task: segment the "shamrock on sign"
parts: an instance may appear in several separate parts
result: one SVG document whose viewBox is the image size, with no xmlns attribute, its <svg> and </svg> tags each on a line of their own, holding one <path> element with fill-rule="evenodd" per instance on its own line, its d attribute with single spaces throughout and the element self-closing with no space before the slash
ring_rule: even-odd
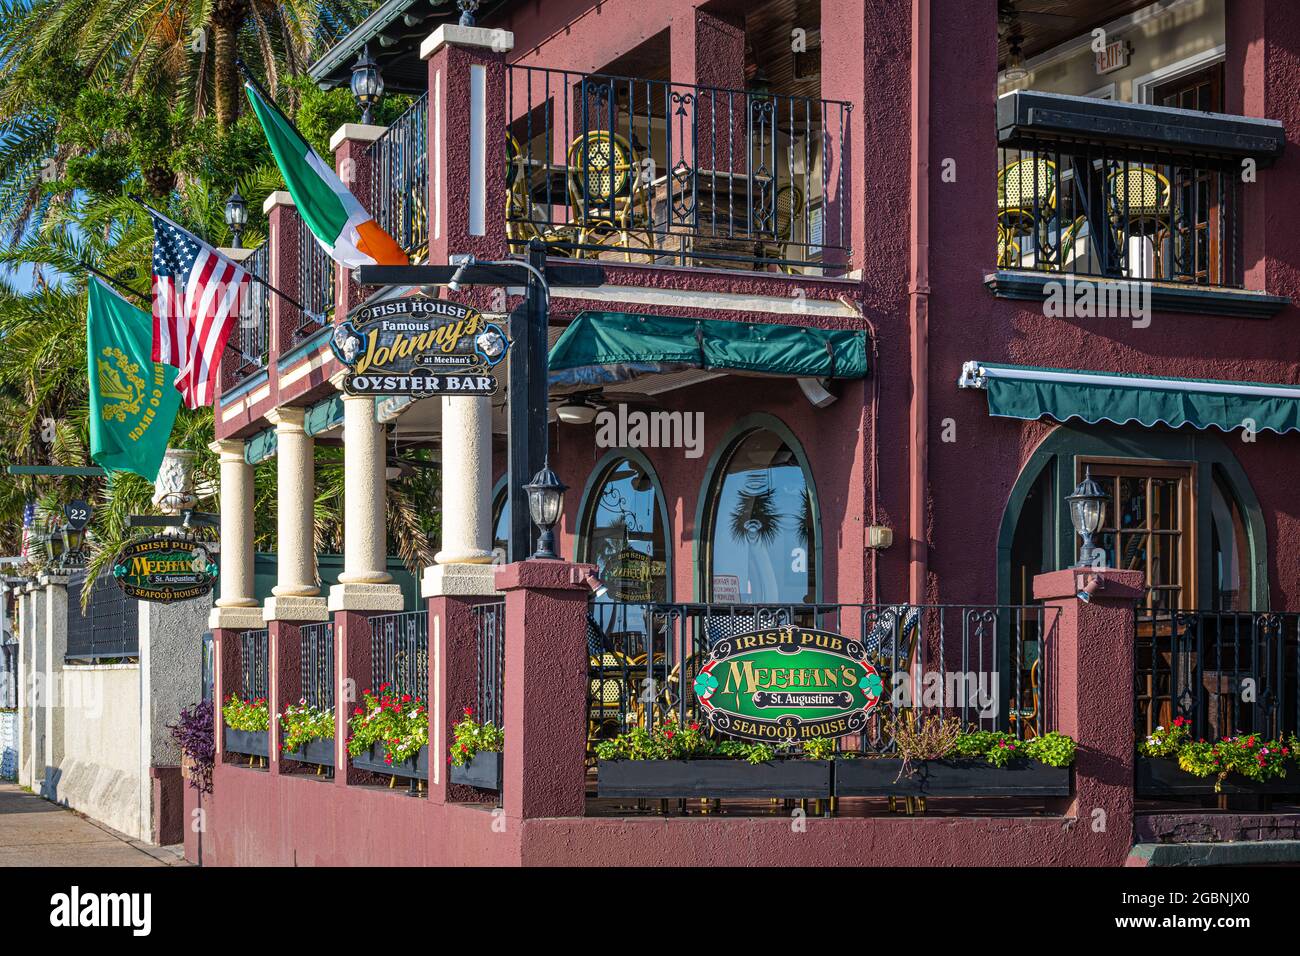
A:
<svg viewBox="0 0 1300 956">
<path fill-rule="evenodd" d="M 701 673 L 697 677 L 694 683 L 694 689 L 696 696 L 702 699 L 708 699 L 717 688 L 719 680 L 710 673 Z"/>
<path fill-rule="evenodd" d="M 881 679 L 879 675 L 873 671 L 866 674 L 859 680 L 859 687 L 870 697 L 879 697 L 883 687 Z"/>
</svg>

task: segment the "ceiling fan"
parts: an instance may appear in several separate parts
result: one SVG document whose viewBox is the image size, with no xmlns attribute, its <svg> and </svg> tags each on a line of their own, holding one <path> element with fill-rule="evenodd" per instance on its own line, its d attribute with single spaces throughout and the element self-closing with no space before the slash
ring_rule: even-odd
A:
<svg viewBox="0 0 1300 956">
<path fill-rule="evenodd" d="M 1009 40 L 1011 36 L 1022 34 L 1023 25 L 1039 26 L 1051 28 L 1064 28 L 1074 23 L 1077 18 L 1068 14 L 1054 13 L 1049 11 L 1067 6 L 1066 0 L 998 0 L 998 36 Z"/>
<path fill-rule="evenodd" d="M 551 401 L 556 404 L 556 414 L 560 421 L 569 424 L 588 424 L 593 421 L 599 411 L 620 404 L 632 407 L 662 408 L 661 404 L 651 396 L 635 393 L 607 391 L 603 387 L 572 392 L 564 395 L 552 396 Z"/>
</svg>

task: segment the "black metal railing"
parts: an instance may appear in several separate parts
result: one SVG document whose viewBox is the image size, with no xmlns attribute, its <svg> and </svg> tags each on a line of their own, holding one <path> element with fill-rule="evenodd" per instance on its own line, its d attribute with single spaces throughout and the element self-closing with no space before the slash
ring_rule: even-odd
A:
<svg viewBox="0 0 1300 956">
<path fill-rule="evenodd" d="M 139 658 L 138 601 L 128 598 L 109 573 L 105 573 L 96 578 L 85 613 L 81 608 L 80 596 L 83 578 L 78 574 L 70 580 L 67 614 L 67 629 L 68 639 L 65 659 L 69 661 L 98 661 Z"/>
<path fill-rule="evenodd" d="M 881 702 L 860 738 L 843 738 L 849 748 L 878 752 L 892 750 L 881 719 L 900 708 L 958 718 L 964 727 L 1014 732 L 1018 737 L 1045 733 L 1055 727 L 1055 706 L 1048 693 L 1057 611 L 1039 605 L 1005 606 L 817 604 L 768 605 L 734 604 L 639 604 L 592 602 L 588 622 L 589 724 L 592 737 L 608 736 L 637 723 L 648 726 L 672 712 L 681 721 L 703 718 L 693 690 L 694 682 L 717 639 L 786 624 L 832 631 L 862 641 L 885 686 Z"/>
<path fill-rule="evenodd" d="M 761 91 L 743 91 L 513 65 L 507 71 L 507 234 L 514 252 L 540 238 L 553 253 L 631 262 L 841 274 L 848 257 L 849 180 L 844 168 L 851 104 Z"/>
<path fill-rule="evenodd" d="M 301 694 L 309 706 L 319 709 L 333 709 L 335 704 L 334 675 L 334 626 L 331 621 L 300 626 L 300 672 Z"/>
<path fill-rule="evenodd" d="M 1297 692 L 1297 675 L 1300 671 L 1300 613 L 1194 611 L 1139 609 L 1136 615 L 1135 652 L 1135 711 L 1138 737 L 1146 737 L 1158 726 L 1169 727 L 1177 716 L 1190 720 L 1193 738 L 1214 740 L 1240 733 L 1257 733 L 1273 739 L 1300 730 L 1300 696 Z"/>
<path fill-rule="evenodd" d="M 328 324 L 328 317 L 333 314 L 335 273 L 333 260 L 317 241 L 305 223 L 301 223 L 298 231 L 299 237 L 298 255 L 301 297 L 301 302 L 307 312 L 301 316 L 301 323 L 295 331 L 295 342 Z"/>
<path fill-rule="evenodd" d="M 246 377 L 266 367 L 269 356 L 269 330 L 271 309 L 270 290 L 265 283 L 248 279 L 239 292 L 239 320 L 235 339 L 238 355 L 236 371 L 238 377 Z M 270 244 L 268 240 L 259 246 L 242 262 L 242 267 L 251 275 L 270 281 Z"/>
<path fill-rule="evenodd" d="M 268 631 L 264 629 L 240 632 L 241 696 L 247 700 L 267 699 L 269 694 L 268 673 Z"/>
<path fill-rule="evenodd" d="M 491 722 L 500 729 L 504 724 L 503 682 L 505 655 L 505 601 L 477 604 L 470 609 L 475 623 L 477 654 L 477 670 L 475 716 L 479 722 Z"/>
<path fill-rule="evenodd" d="M 428 693 L 428 611 L 417 611 L 370 616 L 369 620 L 371 628 L 371 647 L 372 681 L 376 691 L 385 683 L 394 694 L 409 694 L 412 698 L 426 700 Z"/>
<path fill-rule="evenodd" d="M 428 140 L 427 95 L 423 95 L 396 120 L 381 137 L 373 142 L 368 149 L 370 172 L 370 209 L 378 225 L 388 232 L 409 255 L 418 255 L 428 244 Z"/>
<path fill-rule="evenodd" d="M 1241 250 L 1241 160 L 1182 153 L 1172 149 L 1023 137 L 1017 149 L 999 148 L 997 264 L 999 268 L 1030 269 L 1088 277 L 1179 282 L 1204 286 L 1239 287 L 1244 283 Z"/>
</svg>

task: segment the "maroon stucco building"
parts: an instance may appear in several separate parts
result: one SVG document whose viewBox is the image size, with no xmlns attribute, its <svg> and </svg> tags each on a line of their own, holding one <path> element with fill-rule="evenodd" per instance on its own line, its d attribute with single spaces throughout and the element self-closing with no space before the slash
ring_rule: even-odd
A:
<svg viewBox="0 0 1300 956">
<path fill-rule="evenodd" d="M 427 794 L 408 801 L 341 767 L 330 782 L 302 776 L 273 755 L 265 773 L 223 755 L 210 798 L 205 863 L 701 863 L 715 846 L 748 846 L 743 862 L 1123 864 L 1133 845 L 1159 840 L 1173 814 L 1204 809 L 1135 781 L 1134 737 L 1186 712 L 1202 732 L 1295 732 L 1299 580 L 1287 559 L 1300 531 L 1289 483 L 1299 463 L 1300 392 L 1293 335 L 1300 237 L 1288 215 L 1300 193 L 1297 75 L 1300 11 L 1284 0 L 1078 1 L 1044 14 L 1034 3 L 880 0 L 482 2 L 474 31 L 423 4 L 392 0 L 312 68 L 322 86 L 346 84 L 363 48 L 376 60 L 387 91 L 417 98 L 388 134 L 344 126 L 335 156 L 358 196 L 419 263 L 521 256 L 537 242 L 551 264 L 600 264 L 601 285 L 550 290 L 549 462 L 569 489 L 557 531 L 562 559 L 592 566 L 623 604 L 780 605 L 865 635 L 879 606 L 925 606 L 920 653 L 947 669 L 959 647 L 1001 678 L 998 713 L 980 726 L 1016 729 L 1007 715 L 1075 735 L 1082 749 L 1069 792 L 1008 818 L 969 812 L 905 822 L 872 803 L 791 836 L 788 819 L 742 813 L 657 819 L 588 800 L 584 756 L 604 650 L 589 643 L 587 591 L 567 566 L 501 568 L 492 600 L 504 600 L 504 780 L 499 814 L 442 776 L 446 726 L 480 691 L 482 630 L 466 596 L 426 593 L 431 732 Z M 229 360 L 216 412 L 218 440 L 241 443 L 250 468 L 270 457 L 280 409 L 300 408 L 307 436 L 343 442 L 331 330 L 275 301 L 264 329 L 247 331 L 250 360 Z M 328 273 L 291 204 L 271 197 L 268 263 L 284 289 L 339 320 L 376 290 Z M 458 454 L 432 399 L 375 405 L 386 448 Z M 1064 499 L 1088 474 L 1104 496 L 1094 599 L 1076 598 L 1078 540 Z M 335 682 L 378 680 L 368 610 L 333 607 Z M 491 418 L 492 544 L 509 552 L 507 397 L 497 396 Z M 268 625 L 273 690 L 297 686 L 299 622 L 278 618 Z M 240 679 L 239 630 L 218 625 L 221 693 Z M 459 297 L 496 316 L 519 308 L 521 289 L 472 288 Z M 648 611 L 596 611 L 604 636 L 646 632 Z M 1208 839 L 1233 839 L 1246 825 L 1229 812 L 1202 821 Z M 1105 832 L 1060 827 L 1101 807 L 1111 818 Z M 1281 796 L 1259 832 L 1289 833 Z M 1264 689 L 1248 703 L 1238 697 L 1243 677 Z M 968 610 L 991 607 L 978 634 Z"/>
</svg>

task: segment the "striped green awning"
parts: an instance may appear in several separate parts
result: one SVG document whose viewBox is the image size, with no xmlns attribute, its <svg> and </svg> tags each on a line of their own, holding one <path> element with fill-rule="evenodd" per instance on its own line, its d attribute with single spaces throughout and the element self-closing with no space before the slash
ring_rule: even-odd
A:
<svg viewBox="0 0 1300 956">
<path fill-rule="evenodd" d="M 779 376 L 843 379 L 862 379 L 868 372 L 866 332 L 768 323 L 753 323 L 612 312 L 584 311 L 569 325 L 550 351 L 550 385 L 555 386 L 598 386 L 631 380 L 643 375 L 695 369 L 720 370 Z"/>
<path fill-rule="evenodd" d="M 1218 428 L 1226 432 L 1242 428 L 1280 433 L 1300 430 L 1300 386 L 1292 385 L 1185 378 L 1060 369 L 971 361 L 964 364 L 958 386 L 985 390 L 992 416 L 1034 420 L 1045 417 L 1064 422 L 1075 418 L 1091 424 L 1104 421 L 1121 424 L 1134 422 L 1146 426 L 1164 424 L 1176 428 L 1187 424 L 1199 429 Z"/>
</svg>

